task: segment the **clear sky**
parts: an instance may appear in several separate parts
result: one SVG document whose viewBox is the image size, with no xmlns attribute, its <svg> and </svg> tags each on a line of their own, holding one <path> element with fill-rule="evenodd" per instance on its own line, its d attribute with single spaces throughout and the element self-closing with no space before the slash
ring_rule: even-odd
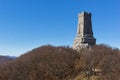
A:
<svg viewBox="0 0 120 80">
<path fill-rule="evenodd" d="M 113 47 L 115 47 L 120 48 L 120 0 L 0 0 L 0 55 L 18 56 L 26 52 L 35 48 L 43 45 L 50 44 L 57 46 L 62 45 L 67 45 L 72 46 L 74 40 L 76 35 L 77 23 L 77 17 L 78 13 L 83 11 L 87 11 L 92 13 L 92 23 L 93 27 L 94 35 L 97 40 L 97 44 L 103 43 L 108 44 Z"/>
</svg>

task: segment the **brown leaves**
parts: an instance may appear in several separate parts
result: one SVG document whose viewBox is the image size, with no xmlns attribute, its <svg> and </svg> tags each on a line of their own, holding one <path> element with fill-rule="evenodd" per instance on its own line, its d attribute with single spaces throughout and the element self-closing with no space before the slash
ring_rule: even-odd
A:
<svg viewBox="0 0 120 80">
<path fill-rule="evenodd" d="M 88 78 L 93 75 L 95 76 L 95 73 L 93 73 L 93 70 L 100 70 L 102 74 L 100 75 L 101 80 L 118 80 L 120 79 L 119 74 L 120 76 L 120 52 L 118 49 L 114 49 L 108 46 L 104 45 L 97 45 L 90 49 L 84 49 L 79 52 L 79 53 L 68 47 L 62 47 L 44 46 L 40 47 L 33 50 L 25 54 L 14 60 L 5 62 L 0 65 L 0 80 L 61 80 L 74 79 L 75 76 L 80 75 L 86 74 L 88 77 Z"/>
<path fill-rule="evenodd" d="M 5 63 L 4 67 L 2 68 L 0 68 L 0 78 L 1 78 L 0 80 L 64 80 L 67 76 L 72 74 L 74 67 L 73 69 L 75 59 L 79 56 L 78 55 L 75 51 L 70 48 L 60 47 L 46 46 L 42 46 L 44 47 L 37 48 L 23 55 L 15 60 L 8 63 Z M 4 74 L 2 76 L 2 73 L 6 73 Z"/>
</svg>

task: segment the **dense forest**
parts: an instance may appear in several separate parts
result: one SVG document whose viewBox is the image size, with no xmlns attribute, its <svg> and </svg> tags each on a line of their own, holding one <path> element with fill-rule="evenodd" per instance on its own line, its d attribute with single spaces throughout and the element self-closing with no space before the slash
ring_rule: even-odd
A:
<svg viewBox="0 0 120 80">
<path fill-rule="evenodd" d="M 78 52 L 68 47 L 56 47 L 48 45 L 49 46 L 44 46 L 34 49 L 33 50 L 28 52 L 13 60 L 10 60 L 0 63 L 0 80 L 120 80 L 120 53 L 119 49 L 116 49 L 109 46 L 103 45 L 97 45 L 89 49 L 82 49 Z"/>
</svg>

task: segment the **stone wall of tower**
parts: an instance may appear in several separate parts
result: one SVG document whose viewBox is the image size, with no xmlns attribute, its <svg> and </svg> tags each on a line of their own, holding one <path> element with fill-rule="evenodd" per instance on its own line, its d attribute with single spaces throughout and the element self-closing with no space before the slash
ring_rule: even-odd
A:
<svg viewBox="0 0 120 80">
<path fill-rule="evenodd" d="M 90 34 L 92 36 L 93 35 L 92 26 L 91 17 L 91 13 L 84 13 L 84 34 Z"/>
<path fill-rule="evenodd" d="M 78 17 L 78 22 L 77 35 L 74 41 L 73 48 L 74 49 L 83 48 L 84 47 L 88 47 L 92 46 L 96 44 L 96 40 L 93 36 L 92 25 L 91 17 L 91 13 L 87 12 L 83 12 L 79 14 Z"/>
</svg>

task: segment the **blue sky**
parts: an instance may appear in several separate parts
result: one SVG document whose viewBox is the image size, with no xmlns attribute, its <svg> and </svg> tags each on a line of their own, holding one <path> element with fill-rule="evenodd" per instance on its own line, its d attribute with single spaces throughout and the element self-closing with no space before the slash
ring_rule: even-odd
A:
<svg viewBox="0 0 120 80">
<path fill-rule="evenodd" d="M 48 44 L 51 44 L 56 46 L 63 45 L 67 45 L 72 46 L 74 40 L 76 35 L 77 23 L 77 14 L 83 11 L 87 11 L 92 13 L 92 23 L 93 27 L 94 35 L 97 40 L 97 44 L 105 43 L 106 44 L 111 45 L 109 46 L 120 48 L 120 8 L 120 0 L 0 0 L 0 55 L 18 56 L 37 47 Z"/>
</svg>

